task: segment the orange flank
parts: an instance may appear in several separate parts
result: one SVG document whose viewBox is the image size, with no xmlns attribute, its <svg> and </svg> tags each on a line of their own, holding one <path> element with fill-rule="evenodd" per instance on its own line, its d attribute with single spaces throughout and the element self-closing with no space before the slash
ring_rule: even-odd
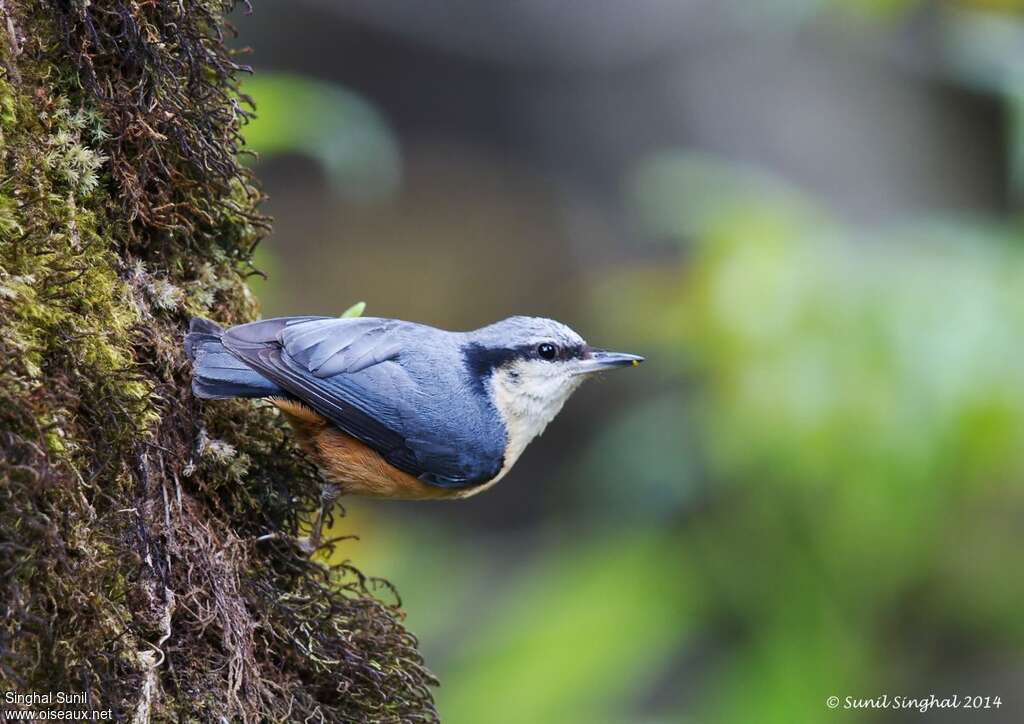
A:
<svg viewBox="0 0 1024 724">
<path fill-rule="evenodd" d="M 318 466 L 326 478 L 340 487 L 343 494 L 411 500 L 438 499 L 459 497 L 461 491 L 430 485 L 390 465 L 375 451 L 338 428 L 325 418 L 304 405 L 292 400 L 275 398 L 270 401 L 283 412 L 295 431 L 299 444 Z"/>
</svg>

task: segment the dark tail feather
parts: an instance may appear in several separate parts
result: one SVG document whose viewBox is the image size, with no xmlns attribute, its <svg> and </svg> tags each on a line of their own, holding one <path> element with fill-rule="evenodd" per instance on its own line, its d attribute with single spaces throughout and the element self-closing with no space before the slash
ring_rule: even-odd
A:
<svg viewBox="0 0 1024 724">
<path fill-rule="evenodd" d="M 193 364 L 193 376 L 192 387 L 194 395 L 203 399 L 223 399 L 239 397 L 266 397 L 284 393 L 281 389 L 252 369 L 225 349 L 221 342 L 222 328 L 208 320 L 193 318 L 184 341 L 185 352 Z"/>
</svg>

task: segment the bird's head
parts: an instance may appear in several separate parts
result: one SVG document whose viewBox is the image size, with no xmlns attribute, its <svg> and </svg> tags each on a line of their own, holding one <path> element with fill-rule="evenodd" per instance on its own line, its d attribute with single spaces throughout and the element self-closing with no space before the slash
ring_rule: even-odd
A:
<svg viewBox="0 0 1024 724">
<path fill-rule="evenodd" d="M 644 358 L 630 354 L 611 352 L 589 346 L 582 337 L 566 325 L 550 319 L 517 316 L 466 334 L 463 349 L 467 369 L 480 391 L 490 395 L 495 407 L 502 416 L 508 429 L 510 445 L 523 447 L 544 429 L 557 414 L 572 392 L 587 378 L 597 372 L 640 364 Z"/>
</svg>

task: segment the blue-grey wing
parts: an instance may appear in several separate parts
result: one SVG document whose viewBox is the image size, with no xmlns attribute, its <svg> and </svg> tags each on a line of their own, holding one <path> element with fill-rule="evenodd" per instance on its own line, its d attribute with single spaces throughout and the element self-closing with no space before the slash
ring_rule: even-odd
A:
<svg viewBox="0 0 1024 724">
<path fill-rule="evenodd" d="M 339 374 L 353 374 L 385 361 L 394 359 L 402 350 L 402 338 L 396 331 L 411 325 L 394 320 L 371 318 L 360 318 L 348 319 L 328 318 L 311 320 L 297 325 L 288 325 L 280 331 L 279 340 L 291 359 L 317 378 L 329 378 Z"/>
<path fill-rule="evenodd" d="M 371 318 L 328 318 L 306 317 L 265 320 L 232 328 L 222 336 L 225 347 L 256 370 L 344 430 L 380 453 L 389 463 L 432 484 L 448 487 L 468 486 L 488 480 L 500 469 L 502 448 L 451 433 L 439 417 L 437 391 L 424 390 L 424 379 L 412 376 L 404 358 L 416 357 L 411 345 L 424 334 L 423 330 L 443 334 L 436 330 L 394 320 Z"/>
</svg>

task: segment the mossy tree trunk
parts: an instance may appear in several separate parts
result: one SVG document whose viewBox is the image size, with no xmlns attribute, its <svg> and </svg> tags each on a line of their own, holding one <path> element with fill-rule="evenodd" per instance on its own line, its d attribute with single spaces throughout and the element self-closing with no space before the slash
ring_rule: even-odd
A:
<svg viewBox="0 0 1024 724">
<path fill-rule="evenodd" d="M 262 533 L 291 529 L 315 506 L 320 481 L 294 448 L 278 416 L 266 406 L 242 402 L 200 406 L 189 393 L 189 371 L 180 343 L 191 315 L 231 324 L 252 318 L 257 310 L 245 284 L 251 251 L 268 225 L 257 209 L 261 195 L 237 157 L 247 107 L 236 91 L 239 68 L 223 43 L 231 2 L 116 0 L 0 0 L 0 609 L 0 688 L 17 692 L 88 692 L 90 706 L 129 721 L 433 721 L 432 681 L 396 609 L 371 595 L 368 580 L 352 568 L 323 569 L 282 541 L 255 542 Z"/>
</svg>

